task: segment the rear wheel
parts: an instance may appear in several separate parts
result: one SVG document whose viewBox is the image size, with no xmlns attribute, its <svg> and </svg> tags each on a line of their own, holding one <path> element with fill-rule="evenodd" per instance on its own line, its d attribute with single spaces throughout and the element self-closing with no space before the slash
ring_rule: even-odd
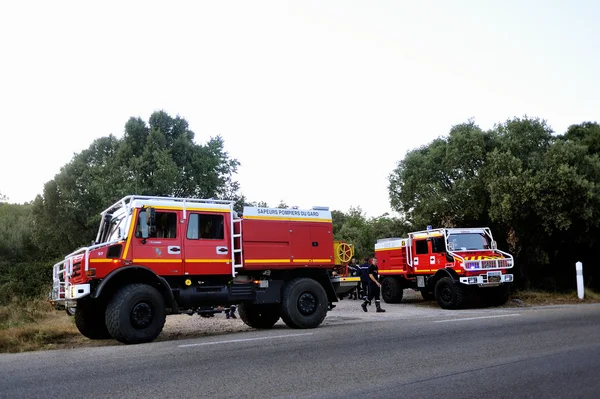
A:
<svg viewBox="0 0 600 399">
<path fill-rule="evenodd" d="M 465 299 L 465 293 L 460 283 L 456 282 L 450 277 L 443 277 L 435 284 L 435 297 L 439 305 L 444 309 L 458 309 L 463 306 Z"/>
<path fill-rule="evenodd" d="M 106 323 L 109 331 L 114 338 L 120 342 L 127 344 L 136 344 L 154 341 L 162 331 L 166 318 L 166 312 L 164 299 L 158 290 L 151 286 L 143 284 L 132 284 L 121 288 L 108 304 L 106 315 Z"/>
<path fill-rule="evenodd" d="M 403 290 L 401 282 L 397 278 L 391 277 L 385 277 L 382 282 L 382 296 L 383 300 L 387 303 L 401 303 L 403 296 Z"/>
<path fill-rule="evenodd" d="M 105 316 L 104 307 L 99 303 L 90 299 L 78 301 L 78 305 L 74 314 L 75 324 L 81 334 L 88 338 L 93 340 L 100 339 L 108 339 L 112 337 L 108 330 L 105 321 Z"/>
<path fill-rule="evenodd" d="M 289 282 L 284 289 L 281 307 L 281 318 L 290 328 L 314 328 L 320 325 L 326 316 L 328 305 L 327 295 L 323 287 L 315 280 L 308 278 L 298 278 Z"/>
<path fill-rule="evenodd" d="M 245 324 L 253 328 L 260 329 L 267 329 L 272 327 L 280 319 L 280 308 L 279 304 L 270 304 L 256 305 L 243 303 L 239 305 L 238 310 L 240 317 Z"/>
</svg>

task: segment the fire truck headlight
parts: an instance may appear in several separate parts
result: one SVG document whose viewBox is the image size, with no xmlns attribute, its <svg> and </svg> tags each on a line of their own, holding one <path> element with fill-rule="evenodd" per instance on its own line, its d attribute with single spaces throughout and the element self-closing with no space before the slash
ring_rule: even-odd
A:
<svg viewBox="0 0 600 399">
<path fill-rule="evenodd" d="M 504 281 L 507 282 L 512 282 L 513 280 L 513 275 L 511 274 L 507 274 L 506 276 L 505 274 L 505 278 Z"/>
<path fill-rule="evenodd" d="M 468 277 L 468 283 L 471 284 L 476 284 L 478 279 L 476 278 L 478 277 Z"/>
</svg>

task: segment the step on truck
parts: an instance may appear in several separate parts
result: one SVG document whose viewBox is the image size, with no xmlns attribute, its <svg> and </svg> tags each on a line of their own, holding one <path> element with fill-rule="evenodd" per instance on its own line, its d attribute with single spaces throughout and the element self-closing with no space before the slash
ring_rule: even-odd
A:
<svg viewBox="0 0 600 399">
<path fill-rule="evenodd" d="M 167 315 L 182 314 L 209 316 L 235 304 L 244 323 L 254 328 L 270 328 L 281 318 L 290 328 L 314 328 L 320 325 L 340 294 L 352 288 L 352 282 L 335 275 L 334 271 L 348 256 L 346 244 L 333 239 L 331 214 L 328 208 L 292 209 L 245 207 L 241 215 L 234 210 L 232 201 L 130 195 L 121 199 L 101 213 L 101 221 L 95 242 L 91 246 L 78 249 L 54 265 L 51 300 L 58 307 L 75 308 L 75 324 L 82 334 L 91 339 L 115 339 L 127 345 L 154 341 L 162 331 Z"/>
<path fill-rule="evenodd" d="M 379 239 L 375 245 L 375 254 L 379 261 L 379 273 L 382 285 L 382 299 L 388 303 L 401 303 L 403 296 L 403 290 L 407 288 L 419 290 L 425 300 L 435 299 L 443 309 L 457 309 L 463 307 L 469 298 L 479 296 L 487 305 L 498 306 L 502 305 L 507 301 L 509 294 L 509 284 L 513 282 L 513 274 L 508 273 L 514 265 L 514 260 L 511 254 L 498 250 L 489 228 L 441 228 L 409 233 L 407 238 L 393 238 Z"/>
</svg>

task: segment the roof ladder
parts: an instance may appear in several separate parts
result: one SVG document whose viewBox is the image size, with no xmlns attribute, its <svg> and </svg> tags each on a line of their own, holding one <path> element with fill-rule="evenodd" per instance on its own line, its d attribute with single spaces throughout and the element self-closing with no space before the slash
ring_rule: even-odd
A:
<svg viewBox="0 0 600 399">
<path fill-rule="evenodd" d="M 237 218 L 232 220 L 232 245 L 233 249 L 232 254 L 232 276 L 235 277 L 237 273 L 236 269 L 243 267 L 242 239 L 242 218 Z"/>
</svg>

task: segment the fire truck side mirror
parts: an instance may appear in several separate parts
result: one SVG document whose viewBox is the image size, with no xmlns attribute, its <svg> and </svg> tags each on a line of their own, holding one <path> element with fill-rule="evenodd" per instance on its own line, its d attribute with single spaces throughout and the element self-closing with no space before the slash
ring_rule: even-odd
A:
<svg viewBox="0 0 600 399">
<path fill-rule="evenodd" d="M 497 242 L 493 240 L 491 242 L 491 249 L 496 250 L 497 248 Z"/>
<path fill-rule="evenodd" d="M 150 207 L 146 209 L 148 230 L 149 230 L 150 234 L 152 234 L 156 232 L 156 220 L 155 209 Z"/>
</svg>

